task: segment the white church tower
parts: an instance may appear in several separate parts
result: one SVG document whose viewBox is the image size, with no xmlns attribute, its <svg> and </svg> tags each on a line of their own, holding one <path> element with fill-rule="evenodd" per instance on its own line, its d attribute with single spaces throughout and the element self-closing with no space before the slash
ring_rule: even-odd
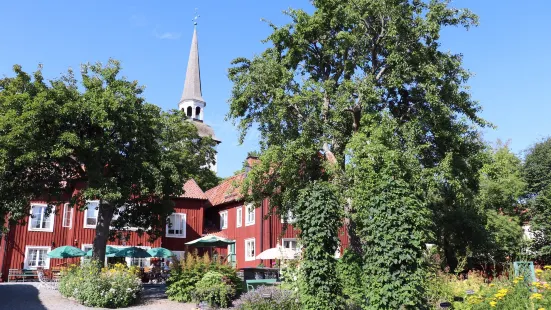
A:
<svg viewBox="0 0 551 310">
<path fill-rule="evenodd" d="M 188 62 L 183 93 L 178 105 L 178 109 L 184 111 L 190 121 L 194 123 L 198 131 L 199 136 L 203 137 L 208 136 L 210 137 L 218 143 L 222 142 L 215 136 L 214 131 L 210 126 L 204 123 L 204 110 L 206 106 L 206 102 L 202 97 L 199 55 L 197 35 L 197 30 L 195 26 Z M 216 174 L 217 170 L 217 165 L 216 162 L 211 168 Z"/>
</svg>

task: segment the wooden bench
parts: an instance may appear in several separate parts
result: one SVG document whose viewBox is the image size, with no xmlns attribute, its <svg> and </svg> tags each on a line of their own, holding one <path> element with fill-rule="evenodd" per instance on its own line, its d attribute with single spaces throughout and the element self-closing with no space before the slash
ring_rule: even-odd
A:
<svg viewBox="0 0 551 310">
<path fill-rule="evenodd" d="M 246 280 L 247 291 L 251 291 L 258 287 L 258 286 L 267 285 L 276 285 L 277 280 L 275 279 L 260 279 L 256 280 Z"/>
<path fill-rule="evenodd" d="M 21 269 L 9 269 L 8 278 L 8 282 L 10 282 L 10 280 L 22 280 L 24 283 L 27 278 L 29 278 L 36 280 L 37 278 L 37 274 L 35 270 Z"/>
</svg>

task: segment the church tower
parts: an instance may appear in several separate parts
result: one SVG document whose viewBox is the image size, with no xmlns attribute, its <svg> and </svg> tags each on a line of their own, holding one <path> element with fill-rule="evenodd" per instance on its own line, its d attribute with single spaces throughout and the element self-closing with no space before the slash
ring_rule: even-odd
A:
<svg viewBox="0 0 551 310">
<path fill-rule="evenodd" d="M 183 93 L 178 104 L 178 109 L 184 111 L 188 118 L 196 127 L 200 137 L 210 137 L 218 143 L 222 142 L 216 137 L 213 128 L 204 123 L 204 110 L 206 106 L 206 102 L 202 96 L 199 55 L 196 26 L 194 29 L 191 47 L 187 67 Z M 216 174 L 217 171 L 217 166 L 215 163 L 211 168 Z"/>
</svg>

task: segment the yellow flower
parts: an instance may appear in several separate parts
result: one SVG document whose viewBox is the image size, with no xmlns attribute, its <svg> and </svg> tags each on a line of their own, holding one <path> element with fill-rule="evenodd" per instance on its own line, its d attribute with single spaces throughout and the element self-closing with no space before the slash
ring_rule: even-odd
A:
<svg viewBox="0 0 551 310">
<path fill-rule="evenodd" d="M 489 287 L 494 287 L 495 285 L 496 284 L 493 283 L 489 284 Z"/>
<path fill-rule="evenodd" d="M 544 266 L 544 269 L 547 270 L 551 270 L 551 265 L 548 265 Z"/>
<path fill-rule="evenodd" d="M 545 289 L 550 289 L 551 287 L 551 285 L 548 283 L 544 283 L 543 286 Z"/>
<path fill-rule="evenodd" d="M 513 284 L 516 284 L 520 281 L 516 280 L 515 280 L 514 279 Z"/>
<path fill-rule="evenodd" d="M 543 298 L 542 294 L 538 293 L 533 293 L 530 297 L 530 299 L 536 299 L 541 300 Z"/>
<path fill-rule="evenodd" d="M 539 308 L 536 310 L 545 310 L 545 308 Z"/>
<path fill-rule="evenodd" d="M 497 303 L 496 301 L 492 301 L 489 303 L 491 307 L 494 307 L 498 304 Z"/>
<path fill-rule="evenodd" d="M 539 275 L 544 272 L 543 271 L 542 269 L 536 269 L 535 272 L 538 276 Z"/>
</svg>

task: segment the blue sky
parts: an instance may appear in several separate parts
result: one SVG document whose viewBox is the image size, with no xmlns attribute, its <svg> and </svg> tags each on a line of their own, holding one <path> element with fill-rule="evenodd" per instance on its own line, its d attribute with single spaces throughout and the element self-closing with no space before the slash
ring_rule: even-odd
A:
<svg viewBox="0 0 551 310">
<path fill-rule="evenodd" d="M 218 149 L 218 168 L 220 176 L 225 177 L 239 169 L 247 152 L 257 148 L 257 137 L 254 133 L 248 136 L 243 146 L 237 144 L 238 132 L 231 123 L 224 120 L 232 84 L 227 80 L 227 69 L 232 59 L 241 56 L 250 57 L 266 48 L 260 41 L 269 34 L 270 28 L 259 19 L 264 18 L 281 25 L 288 21 L 281 11 L 289 7 L 310 9 L 309 0 L 284 0 L 260 1 L 256 0 L 152 1 L 32 1 L 20 0 L 3 3 L 0 12 L 3 30 L 0 40 L 0 75 L 11 75 L 12 64 L 20 64 L 28 71 L 36 70 L 38 63 L 43 63 L 45 77 L 57 77 L 69 67 L 77 69 L 82 62 L 106 61 L 110 57 L 122 61 L 124 75 L 146 86 L 145 96 L 148 101 L 167 109 L 176 108 L 182 92 L 193 27 L 192 18 L 197 7 L 200 17 L 198 29 L 203 95 L 206 101 L 205 122 L 211 125 L 222 142 Z M 549 57 L 551 49 L 551 25 L 547 22 L 551 1 L 533 0 L 521 3 L 510 1 L 497 1 L 455 0 L 451 4 L 456 7 L 468 7 L 480 16 L 480 26 L 467 31 L 460 29 L 446 29 L 442 36 L 442 49 L 464 54 L 464 66 L 475 74 L 469 83 L 473 97 L 485 108 L 481 115 L 498 127 L 484 131 L 485 139 L 490 141 L 511 139 L 511 148 L 518 153 L 551 133 L 551 100 L 546 89 L 551 89 L 551 61 Z"/>
</svg>

